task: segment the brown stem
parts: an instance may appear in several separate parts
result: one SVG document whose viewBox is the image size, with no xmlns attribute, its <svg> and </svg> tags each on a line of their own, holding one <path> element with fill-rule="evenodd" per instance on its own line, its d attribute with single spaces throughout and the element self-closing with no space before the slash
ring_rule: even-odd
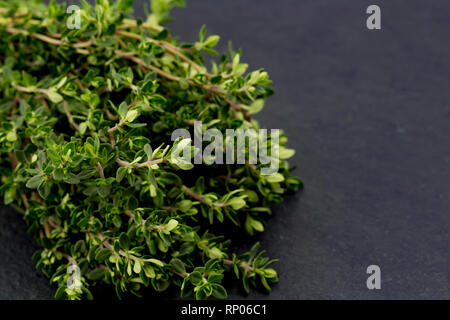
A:
<svg viewBox="0 0 450 320">
<path fill-rule="evenodd" d="M 69 76 L 71 77 L 75 77 L 74 81 L 75 83 L 81 91 L 85 91 L 85 89 L 81 82 L 79 78 L 76 78 L 76 75 L 72 73 L 68 73 Z"/>
<path fill-rule="evenodd" d="M 43 104 L 47 111 L 51 110 L 50 109 L 50 108 L 46 100 L 46 95 L 38 95 L 40 96 L 35 96 L 36 101 L 37 100 L 40 100 L 42 104 Z"/>
<path fill-rule="evenodd" d="M 22 100 L 20 97 L 16 96 L 14 99 L 14 103 L 12 108 L 11 109 L 8 113 L 9 117 L 10 116 L 14 113 L 17 108 L 17 107 Z"/>
<path fill-rule="evenodd" d="M 28 199 L 27 198 L 25 194 L 23 193 L 22 192 L 21 196 L 23 203 L 26 209 L 30 208 L 29 207 Z"/>
<path fill-rule="evenodd" d="M 177 209 L 176 207 L 170 206 L 161 206 L 161 209 L 171 211 L 176 211 Z"/>
<path fill-rule="evenodd" d="M 32 200 L 33 200 L 39 203 L 43 206 L 45 207 L 45 203 L 44 202 L 41 198 L 39 194 L 35 192 L 32 192 L 32 198 L 31 196 Z"/>
<path fill-rule="evenodd" d="M 58 229 L 60 228 L 54 221 L 49 218 L 48 217 L 47 221 L 50 226 L 54 229 Z"/>
<path fill-rule="evenodd" d="M 120 127 L 122 126 L 127 122 L 123 119 L 117 124 L 113 127 L 108 129 L 107 133 L 108 133 L 112 146 L 115 146 L 116 142 L 113 133 Z M 138 103 L 136 102 L 132 102 L 128 107 L 128 109 L 136 105 Z"/>
<path fill-rule="evenodd" d="M 142 59 L 136 57 L 134 53 L 124 52 L 116 49 L 115 53 L 124 58 L 132 61 L 144 68 L 154 71 L 161 76 L 170 80 L 179 82 L 182 78 L 167 73 L 160 69 L 151 65 L 147 65 Z M 90 47 L 94 42 L 91 40 L 85 42 L 69 43 L 37 33 L 31 33 L 30 36 L 51 44 L 60 45 L 66 44 L 71 45 L 80 53 L 85 55 L 90 53 L 88 50 L 84 50 L 79 48 Z M 201 72 L 204 72 L 203 68 L 181 53 L 177 47 L 167 42 L 158 41 L 149 38 L 146 40 L 154 42 L 164 47 L 168 52 L 177 56 L 181 59 L 190 64 L 196 69 Z M 198 84 L 190 79 L 188 81 L 191 85 L 196 86 L 217 94 L 227 94 L 227 91 L 220 89 L 216 86 L 210 85 Z M 249 113 L 237 104 L 228 99 L 224 99 L 234 110 L 242 112 L 245 118 L 248 122 L 251 118 Z M 138 40 L 142 38 L 138 35 L 130 32 L 118 30 L 116 34 Z M 23 33 L 27 34 L 27 31 L 11 28 L 6 28 L 6 31 L 11 34 Z M 207 77 L 211 77 L 211 74 L 206 73 Z"/>
<path fill-rule="evenodd" d="M 204 198 L 204 197 L 196 193 L 192 190 L 186 186 L 183 185 L 182 188 L 182 190 L 192 198 L 206 205 L 210 205 Z"/>
<path fill-rule="evenodd" d="M 97 170 L 99 174 L 102 179 L 105 179 L 104 170 L 102 169 L 104 169 L 102 165 L 99 162 L 96 167 Z"/>
<path fill-rule="evenodd" d="M 184 278 L 188 277 L 190 274 L 191 273 L 180 273 L 174 270 L 175 269 L 170 269 L 170 273 L 171 271 L 172 273 Z"/>
<path fill-rule="evenodd" d="M 129 210 L 125 210 L 124 213 L 132 219 L 134 219 L 135 215 L 130 211 Z"/>
<path fill-rule="evenodd" d="M 252 120 L 251 119 L 251 116 L 249 112 L 241 107 L 241 106 L 229 99 L 225 99 L 225 102 L 230 105 L 233 109 L 239 112 L 242 112 L 244 116 L 244 118 L 248 121 Z"/>
<path fill-rule="evenodd" d="M 17 85 L 14 83 L 12 83 L 12 85 L 16 90 L 27 93 L 33 93 L 36 91 L 29 88 L 18 85 Z"/>
<path fill-rule="evenodd" d="M 104 111 L 107 116 L 109 120 L 114 121 L 120 120 L 118 119 L 121 118 L 117 115 L 114 115 L 107 109 L 102 110 Z"/>
<path fill-rule="evenodd" d="M 61 252 L 59 252 L 61 255 L 69 261 L 69 263 L 76 266 L 77 264 L 76 260 L 71 256 L 65 253 Z M 57 252 L 58 254 L 58 251 Z"/>
<path fill-rule="evenodd" d="M 89 40 L 85 42 L 78 42 L 71 45 L 75 48 L 82 48 L 89 47 L 94 44 L 94 41 L 93 40 Z"/>
<path fill-rule="evenodd" d="M 104 246 L 113 251 L 114 251 L 114 247 L 107 241 L 105 236 L 103 234 L 99 233 L 97 233 L 97 236 L 100 240 Z M 119 250 L 119 254 L 125 257 L 130 260 L 135 260 L 135 262 L 138 258 L 132 255 L 127 254 L 125 251 L 121 250 Z M 92 233 L 91 235 L 90 233 L 91 238 L 93 237 Z"/>
<path fill-rule="evenodd" d="M 91 40 L 84 42 L 78 42 L 72 43 L 66 42 L 62 40 L 53 38 L 42 34 L 36 33 L 34 33 L 34 32 L 30 34 L 25 30 L 16 29 L 11 27 L 7 27 L 6 32 L 14 35 L 15 34 L 21 33 L 27 35 L 29 34 L 31 37 L 35 38 L 50 44 L 59 45 L 66 45 L 71 46 L 77 49 L 88 47 L 95 43 Z M 76 50 L 82 52 L 86 52 L 86 50 Z"/>
<path fill-rule="evenodd" d="M 151 70 L 163 77 L 173 81 L 180 81 L 182 78 L 167 73 L 160 69 L 151 65 L 147 65 L 143 60 L 135 56 L 135 54 L 131 52 L 124 52 L 119 50 L 115 50 L 115 53 L 119 56 L 132 61 L 144 68 Z M 64 44 L 71 45 L 80 53 L 85 55 L 90 53 L 88 50 L 84 50 L 79 48 L 89 47 L 93 44 L 92 40 L 84 42 L 70 43 L 66 43 L 61 40 L 56 39 L 37 33 L 32 33 L 31 36 L 40 40 L 51 44 L 60 45 Z M 204 72 L 203 68 L 181 53 L 177 47 L 167 42 L 162 42 L 149 38 L 146 40 L 155 42 L 161 45 L 170 53 L 178 56 L 183 60 L 191 65 L 200 72 Z M 188 81 L 191 85 L 202 88 L 208 91 L 218 94 L 227 94 L 227 91 L 218 88 L 217 86 L 211 85 L 198 84 L 189 78 Z M 250 114 L 245 110 L 244 110 L 237 104 L 228 99 L 224 100 L 234 109 L 243 113 L 246 120 L 250 120 Z M 115 32 L 119 35 L 125 36 L 134 39 L 139 40 L 142 38 L 138 35 L 130 32 L 120 31 Z M 24 33 L 28 33 L 25 31 L 12 28 L 6 28 L 6 31 L 11 34 Z M 211 77 L 211 74 L 206 73 L 207 77 Z"/>
<path fill-rule="evenodd" d="M 125 120 L 121 120 L 120 122 L 113 127 L 108 129 L 108 133 L 112 133 L 118 130 L 118 128 L 124 125 L 125 124 Z"/>
<path fill-rule="evenodd" d="M 51 233 L 49 225 L 47 221 L 46 221 L 43 226 L 44 226 L 44 231 L 47 238 L 50 238 L 51 237 Z"/>
<path fill-rule="evenodd" d="M 11 161 L 12 169 L 14 170 L 17 166 L 19 163 L 14 153 L 12 152 L 8 152 L 8 155 Z"/>
<path fill-rule="evenodd" d="M 72 114 L 70 112 L 69 107 L 67 101 L 64 100 L 63 103 L 64 109 L 69 122 L 78 132 L 80 128 L 79 128 L 78 124 L 73 120 Z"/>
<path fill-rule="evenodd" d="M 110 140 L 112 146 L 114 147 L 116 145 L 116 141 L 113 134 L 112 133 L 108 133 Z"/>
<path fill-rule="evenodd" d="M 133 164 L 133 167 L 136 168 L 142 168 L 150 166 L 157 164 L 168 162 L 166 158 L 164 158 L 153 160 L 153 158 L 143 163 L 139 163 Z M 132 163 L 119 159 L 121 158 L 117 158 L 116 161 L 118 164 L 125 167 L 129 167 L 131 164 Z"/>
<path fill-rule="evenodd" d="M 148 69 L 155 72 L 161 76 L 168 79 L 172 81 L 178 82 L 182 79 L 178 77 L 165 72 L 162 70 L 158 68 L 151 65 L 146 64 L 143 60 L 135 56 L 136 55 L 132 52 L 124 52 L 116 49 L 115 53 L 119 56 L 132 61 L 144 68 Z"/>
<path fill-rule="evenodd" d="M 147 24 L 144 24 L 138 25 L 136 21 L 131 19 L 125 19 L 124 18 L 123 23 L 125 23 L 117 28 L 120 29 L 136 28 L 140 27 L 152 30 L 156 32 L 161 32 L 163 29 L 163 27 L 159 26 L 155 26 Z"/>
<path fill-rule="evenodd" d="M 163 41 L 158 41 L 147 37 L 146 39 L 147 41 L 155 43 L 163 47 L 166 51 L 191 65 L 193 68 L 200 72 L 205 72 L 205 75 L 209 78 L 213 77 L 212 76 L 212 75 L 205 71 L 205 69 L 193 61 L 182 53 L 179 49 L 179 48 L 167 42 Z M 120 31 L 116 31 L 116 34 L 119 35 L 129 38 L 137 40 L 141 40 L 141 36 L 134 33 L 118 30 Z"/>
<path fill-rule="evenodd" d="M 223 207 L 227 207 L 228 205 L 229 204 L 218 201 L 214 202 L 207 202 L 203 196 L 196 193 L 185 185 L 184 184 L 181 188 L 185 193 L 194 199 L 208 206 Z"/>
<path fill-rule="evenodd" d="M 229 266 L 233 266 L 234 264 L 234 262 L 233 261 L 228 259 L 224 259 L 223 261 L 224 265 Z"/>
<path fill-rule="evenodd" d="M 107 132 L 110 139 L 111 145 L 114 147 L 116 145 L 116 141 L 113 133 L 121 126 L 125 123 L 125 120 L 121 120 L 120 122 L 113 127 L 111 128 L 109 128 Z"/>
<path fill-rule="evenodd" d="M 147 221 L 146 219 L 142 219 L 142 223 L 141 224 L 143 228 L 146 228 L 150 230 L 162 231 L 164 228 L 164 226 L 162 225 L 158 225 L 148 226 L 146 227 L 145 225 Z M 130 211 L 129 210 L 125 210 L 124 213 L 129 217 L 132 219 L 134 219 L 135 215 Z"/>
</svg>

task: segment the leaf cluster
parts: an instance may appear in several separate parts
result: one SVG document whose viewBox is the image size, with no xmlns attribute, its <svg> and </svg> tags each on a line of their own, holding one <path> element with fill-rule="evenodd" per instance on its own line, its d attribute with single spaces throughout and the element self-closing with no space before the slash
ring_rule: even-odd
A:
<svg viewBox="0 0 450 320">
<path fill-rule="evenodd" d="M 171 156 L 188 145 L 190 139 L 171 140 L 171 133 L 180 127 L 193 131 L 193 122 L 202 121 L 204 130 L 213 128 L 223 132 L 227 129 L 258 129 L 260 124 L 251 116 L 261 110 L 267 97 L 273 93 L 268 75 L 263 69 L 247 72 L 248 65 L 241 62 L 241 53 L 230 48 L 229 53 L 220 55 L 208 70 L 205 66 L 205 54 L 218 54 L 214 49 L 220 37 L 214 35 L 207 36 L 205 27 L 200 31 L 199 40 L 193 44 L 178 43 L 160 23 L 168 21 L 171 7 L 184 5 L 183 1 L 153 0 L 147 21 L 132 19 L 131 0 L 97 0 L 93 6 L 82 0 L 80 29 L 67 29 L 65 6 L 52 1 L 47 5 L 35 0 L 0 0 L 0 191 L 5 204 L 13 205 L 22 212 L 32 234 L 41 248 L 33 257 L 38 268 L 58 286 L 56 297 L 70 299 L 93 298 L 89 288 L 100 283 L 112 284 L 119 297 L 128 292 L 139 296 L 145 286 L 161 292 L 171 286 L 178 286 L 183 296 L 204 299 L 209 297 L 224 298 L 228 295 L 221 283 L 225 275 L 240 278 L 246 291 L 252 286 L 270 287 L 277 279 L 277 272 L 269 267 L 272 263 L 255 246 L 247 253 L 236 255 L 229 251 L 231 239 L 220 233 L 220 226 L 225 225 L 232 232 L 243 228 L 251 235 L 264 231 L 271 204 L 281 202 L 285 194 L 301 187 L 301 180 L 292 176 L 287 160 L 295 152 L 286 147 L 287 136 L 280 134 L 280 172 L 271 176 L 261 175 L 261 165 L 243 164 L 189 164 Z M 79 286 L 68 286 L 71 273 L 66 272 L 71 265 L 80 269 Z"/>
</svg>

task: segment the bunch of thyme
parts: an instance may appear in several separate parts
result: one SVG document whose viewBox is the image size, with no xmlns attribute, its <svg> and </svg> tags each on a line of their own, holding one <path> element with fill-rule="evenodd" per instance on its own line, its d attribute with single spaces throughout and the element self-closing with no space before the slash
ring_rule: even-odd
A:
<svg viewBox="0 0 450 320">
<path fill-rule="evenodd" d="M 286 148 L 287 136 L 279 135 L 279 171 L 271 175 L 261 175 L 261 164 L 192 164 L 173 156 L 175 151 L 185 150 L 191 141 L 186 138 L 171 140 L 173 130 L 183 128 L 192 132 L 195 121 L 203 124 L 202 130 L 259 129 L 258 122 L 251 116 L 262 109 L 265 99 L 272 94 L 268 74 L 262 70 L 247 72 L 248 65 L 240 62 L 241 52 L 230 49 L 229 54 L 221 55 L 208 71 L 204 64 L 204 53 L 218 55 L 214 48 L 220 38 L 215 35 L 206 36 L 205 27 L 200 31 L 198 43 L 180 45 L 161 24 L 170 19 L 169 12 L 172 7 L 184 5 L 182 0 L 153 0 L 147 20 L 132 19 L 131 0 L 97 0 L 94 7 L 82 0 L 79 15 L 80 28 L 68 28 L 67 6 L 52 1 L 47 5 L 35 0 L 0 0 L 0 161 L 1 193 L 5 202 L 22 212 L 32 234 L 41 248 L 34 256 L 38 268 L 58 286 L 56 297 L 70 299 L 92 298 L 89 287 L 101 283 L 112 284 L 119 296 L 128 291 L 139 296 L 143 287 L 152 287 L 159 292 L 171 286 L 179 287 L 183 297 L 208 298 L 225 298 L 228 294 L 221 284 L 224 276 L 229 274 L 241 280 L 246 291 L 252 286 L 262 286 L 270 290 L 270 285 L 277 281 L 277 272 L 269 266 L 276 260 L 269 260 L 256 245 L 247 253 L 237 255 L 229 252 L 230 239 L 210 232 L 224 224 L 231 228 L 244 228 L 250 235 L 264 230 L 270 204 L 282 202 L 284 193 L 298 189 L 302 182 L 291 175 L 287 160 L 295 151 Z"/>
</svg>

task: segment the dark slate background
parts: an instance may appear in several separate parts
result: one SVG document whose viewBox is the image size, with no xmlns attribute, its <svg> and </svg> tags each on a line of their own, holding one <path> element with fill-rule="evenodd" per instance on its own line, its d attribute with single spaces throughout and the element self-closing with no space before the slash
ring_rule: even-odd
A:
<svg viewBox="0 0 450 320">
<path fill-rule="evenodd" d="M 398 0 L 392 1 L 338 0 L 188 0 L 187 8 L 174 10 L 175 21 L 169 27 L 185 41 L 195 41 L 201 25 L 206 23 L 209 33 L 222 35 L 221 46 L 224 50 L 229 39 L 244 51 L 243 59 L 253 68 L 265 67 L 273 79 L 276 92 L 258 118 L 267 128 L 284 128 L 291 138 L 290 145 L 298 151 L 292 161 L 299 167 L 296 172 L 306 183 L 304 190 L 277 207 L 265 233 L 258 238 L 271 257 L 278 257 L 279 282 L 270 295 L 260 292 L 253 292 L 248 298 L 265 299 L 394 299 L 450 298 L 449 271 L 450 189 L 450 72 L 450 1 Z M 26 228 L 19 215 L 8 208 L 0 207 L 0 299 L 51 299 L 54 292 L 44 277 L 34 269 L 31 256 L 36 247 L 26 233 Z M 375 3 L 382 8 L 382 31 L 368 31 L 365 26 L 367 6 Z M 366 267 L 372 264 L 380 265 L 382 272 L 382 290 L 370 291 L 366 288 Z M 231 298 L 244 298 L 240 291 L 234 287 Z M 139 15 L 143 13 L 140 1 L 135 6 Z"/>
</svg>

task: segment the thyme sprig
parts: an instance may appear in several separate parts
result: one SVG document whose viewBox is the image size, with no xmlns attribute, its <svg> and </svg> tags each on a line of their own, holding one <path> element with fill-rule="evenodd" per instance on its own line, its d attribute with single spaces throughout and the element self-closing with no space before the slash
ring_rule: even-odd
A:
<svg viewBox="0 0 450 320">
<path fill-rule="evenodd" d="M 262 109 L 265 99 L 273 93 L 268 75 L 263 69 L 247 72 L 248 65 L 241 62 L 241 52 L 231 49 L 208 69 L 205 65 L 205 54 L 218 54 L 214 49 L 219 40 L 217 35 L 206 36 L 206 28 L 201 28 L 198 42 L 180 45 L 161 24 L 168 20 L 171 8 L 185 4 L 182 0 L 152 0 L 151 11 L 146 21 L 133 19 L 130 0 L 97 0 L 94 7 L 82 0 L 80 29 L 68 29 L 66 7 L 53 1 L 47 5 L 35 0 L 0 0 L 0 172 L 2 200 L 22 212 L 30 232 L 41 248 L 33 257 L 37 267 L 57 285 L 56 297 L 70 299 L 92 298 L 91 287 L 103 282 L 112 285 L 120 297 L 127 292 L 140 296 L 144 286 L 161 292 L 171 286 L 178 286 L 183 297 L 208 298 L 224 298 L 228 295 L 221 283 L 225 275 L 241 279 L 245 290 L 261 285 L 268 290 L 277 280 L 277 272 L 269 266 L 276 261 L 267 259 L 256 244 L 249 252 L 238 255 L 229 251 L 232 234 L 219 235 L 219 225 L 225 224 L 232 233 L 242 227 L 251 235 L 264 231 L 271 204 L 281 202 L 285 194 L 301 187 L 301 181 L 290 174 L 291 169 L 286 161 L 295 151 L 286 148 L 287 137 L 281 133 L 279 149 L 279 172 L 272 176 L 262 175 L 260 164 L 191 164 L 174 158 L 175 151 L 190 142 L 183 138 L 171 141 L 171 132 L 182 127 L 192 132 L 195 122 L 202 122 L 205 129 L 259 129 L 259 123 L 251 117 Z"/>
</svg>

